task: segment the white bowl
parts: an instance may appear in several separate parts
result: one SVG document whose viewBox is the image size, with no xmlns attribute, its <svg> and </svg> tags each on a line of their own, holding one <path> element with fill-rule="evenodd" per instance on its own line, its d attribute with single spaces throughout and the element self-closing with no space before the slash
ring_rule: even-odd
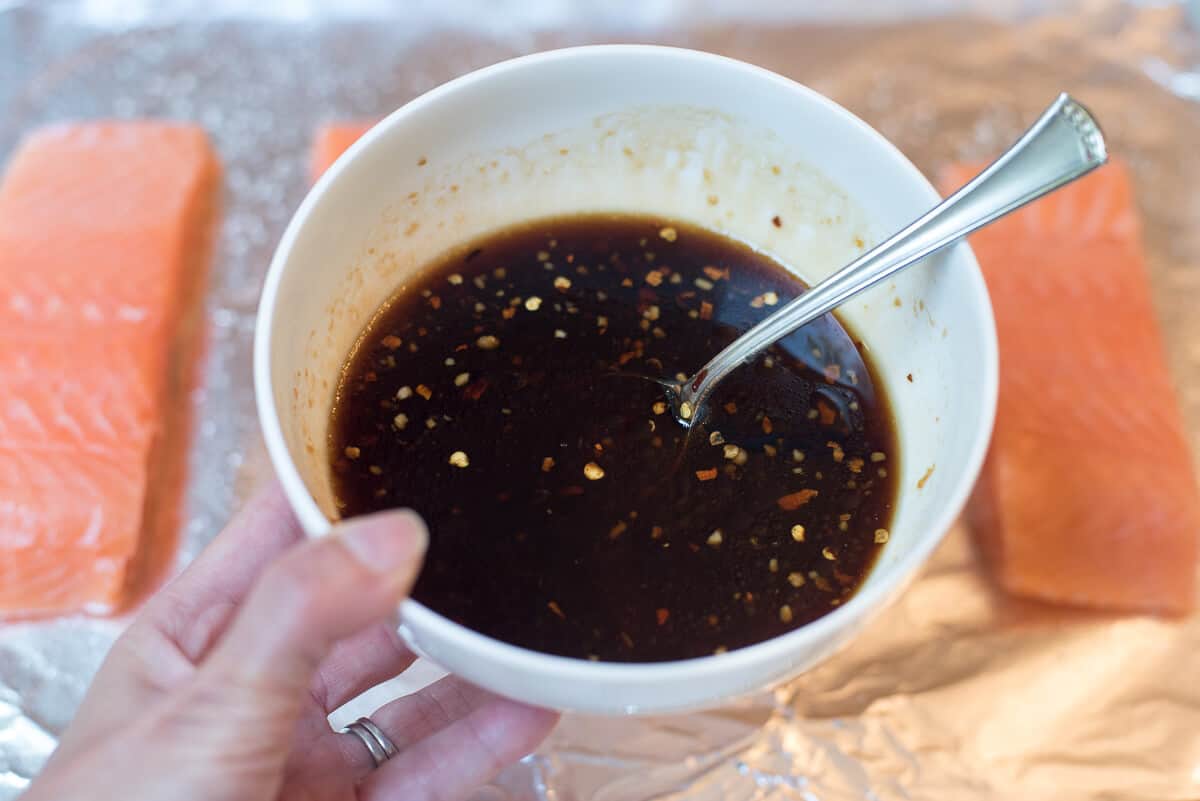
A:
<svg viewBox="0 0 1200 801">
<path fill-rule="evenodd" d="M 304 530 L 317 537 L 329 531 L 333 505 L 326 451 L 328 417 L 343 358 L 375 310 L 423 266 L 455 244 L 520 220 L 579 211 L 646 211 L 718 229 L 773 255 L 812 284 L 937 202 L 937 193 L 905 157 L 875 131 L 836 104 L 783 77 L 737 61 L 699 52 L 647 46 L 598 46 L 549 52 L 504 62 L 447 83 L 399 109 L 365 135 L 318 182 L 296 213 L 278 246 L 265 284 L 255 342 L 255 379 L 259 412 L 270 457 Z M 664 712 L 707 706 L 766 687 L 810 667 L 856 634 L 920 567 L 958 515 L 981 465 L 993 421 L 997 381 L 996 335 L 984 284 L 969 248 L 960 246 L 845 305 L 840 316 L 868 344 L 891 400 L 899 434 L 899 495 L 889 544 L 857 595 L 829 614 L 785 635 L 722 655 L 656 664 L 596 663 L 548 655 L 509 645 L 457 625 L 414 600 L 403 603 L 401 633 L 416 651 L 458 675 L 501 694 L 541 706 L 601 713 Z"/>
</svg>

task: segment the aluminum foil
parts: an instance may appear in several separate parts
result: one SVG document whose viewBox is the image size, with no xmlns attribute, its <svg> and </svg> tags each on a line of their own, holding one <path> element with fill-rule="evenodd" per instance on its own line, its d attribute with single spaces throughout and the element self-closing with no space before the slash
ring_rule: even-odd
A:
<svg viewBox="0 0 1200 801">
<path fill-rule="evenodd" d="M 165 116 L 197 121 L 212 132 L 226 166 L 226 209 L 207 306 L 212 333 L 203 386 L 195 397 L 198 419 L 180 567 L 196 555 L 249 490 L 270 473 L 256 432 L 250 375 L 250 344 L 258 292 L 274 243 L 306 188 L 307 151 L 313 129 L 323 119 L 376 117 L 450 77 L 506 57 L 555 46 L 601 41 L 661 42 L 717 51 L 777 70 L 832 96 L 880 129 L 930 175 L 952 160 L 990 156 L 1014 137 L 1059 90 L 1070 90 L 1096 110 L 1114 147 L 1135 169 L 1156 301 L 1186 417 L 1200 449 L 1200 178 L 1200 36 L 1200 4 L 1159 3 L 910 0 L 802 7 L 786 1 L 660 0 L 654 3 L 444 0 L 397 5 L 361 0 L 329 9 L 301 0 L 264 3 L 0 2 L 0 158 L 7 155 L 25 129 L 61 118 Z M 543 749 L 508 771 L 489 792 L 492 798 L 621 801 L 648 798 L 747 799 L 1147 799 L 1200 799 L 1200 616 L 1184 620 L 1105 616 L 1013 601 L 990 586 L 964 530 L 959 526 L 901 600 L 842 653 L 787 686 L 725 709 L 670 718 L 618 719 L 567 717 Z M 71 619 L 0 627 L 0 801 L 18 796 L 49 754 L 124 620 Z M 367 705 L 412 686 L 411 679 L 376 689 Z"/>
</svg>

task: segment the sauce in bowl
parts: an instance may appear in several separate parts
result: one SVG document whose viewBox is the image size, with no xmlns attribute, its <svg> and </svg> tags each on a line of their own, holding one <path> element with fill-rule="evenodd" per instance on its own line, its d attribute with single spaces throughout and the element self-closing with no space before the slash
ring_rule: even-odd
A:
<svg viewBox="0 0 1200 801">
<path fill-rule="evenodd" d="M 345 517 L 401 506 L 415 508 L 431 526 L 430 554 L 412 596 L 445 616 L 494 638 L 539 651 L 580 658 L 627 662 L 665 661 L 707 655 L 773 638 L 827 613 L 856 592 L 886 542 L 896 494 L 896 438 L 890 409 L 862 345 L 830 314 L 784 339 L 719 384 L 704 415 L 688 429 L 673 420 L 659 379 L 678 380 L 805 287 L 772 259 L 724 236 L 684 224 L 639 216 L 591 215 L 532 221 L 456 249 L 394 295 L 369 324 L 346 363 L 332 417 L 330 455 L 339 512 Z"/>
</svg>

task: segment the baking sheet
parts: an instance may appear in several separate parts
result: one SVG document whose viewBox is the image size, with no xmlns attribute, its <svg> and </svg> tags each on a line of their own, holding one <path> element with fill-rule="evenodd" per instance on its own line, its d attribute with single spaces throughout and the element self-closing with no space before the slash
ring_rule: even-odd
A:
<svg viewBox="0 0 1200 801">
<path fill-rule="evenodd" d="M 323 119 L 375 117 L 462 72 L 523 52 L 596 41 L 662 42 L 721 52 L 783 72 L 838 100 L 885 133 L 930 176 L 949 160 L 988 157 L 1011 140 L 1059 90 L 1070 90 L 1097 112 L 1116 152 L 1130 161 L 1136 175 L 1156 302 L 1193 443 L 1200 442 L 1200 158 L 1200 55 L 1195 27 L 1200 11 L 1180 3 L 868 2 L 807 8 L 785 1 L 481 2 L 343 3 L 332 9 L 309 2 L 171 4 L 80 2 L 0 2 L 0 156 L 34 125 L 65 118 L 163 116 L 198 121 L 212 132 L 226 166 L 226 209 L 207 307 L 213 333 L 203 386 L 194 400 L 199 419 L 179 565 L 189 562 L 269 468 L 258 439 L 251 385 L 251 337 L 259 288 L 275 242 L 306 189 L 307 152 L 313 128 Z M 1008 600 L 991 589 L 960 526 L 901 600 L 843 653 L 785 687 L 723 710 L 651 720 L 568 717 L 541 751 L 505 774 L 492 797 L 574 799 L 708 798 L 751 799 L 1200 799 L 1200 619 L 1173 621 L 1072 612 Z M 124 621 L 79 619 L 0 626 L 0 800 L 16 797 L 47 756 Z M 377 700 L 404 686 L 393 684 L 372 695 Z"/>
</svg>

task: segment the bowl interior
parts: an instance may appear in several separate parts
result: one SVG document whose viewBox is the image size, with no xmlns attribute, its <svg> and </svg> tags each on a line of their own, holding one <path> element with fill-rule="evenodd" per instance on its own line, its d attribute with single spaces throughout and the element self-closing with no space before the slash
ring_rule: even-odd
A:
<svg viewBox="0 0 1200 801">
<path fill-rule="evenodd" d="M 649 48 L 587 48 L 509 62 L 448 84 L 401 109 L 375 128 L 330 170 L 306 200 L 281 243 L 267 283 L 259 338 L 260 401 L 271 454 L 307 531 L 320 533 L 334 514 L 326 450 L 327 426 L 337 380 L 347 352 L 374 312 L 394 292 L 411 290 L 422 267 L 450 247 L 510 224 L 538 217 L 593 211 L 645 212 L 691 222 L 734 236 L 772 255 L 811 285 L 932 205 L 937 196 L 911 165 L 868 127 L 828 101 L 775 75 L 714 56 Z M 865 586 L 898 580 L 897 567 L 930 550 L 950 523 L 974 478 L 991 423 L 995 376 L 994 336 L 985 291 L 968 249 L 960 246 L 849 302 L 839 315 L 868 346 L 897 418 L 901 491 L 889 545 Z"/>
</svg>

